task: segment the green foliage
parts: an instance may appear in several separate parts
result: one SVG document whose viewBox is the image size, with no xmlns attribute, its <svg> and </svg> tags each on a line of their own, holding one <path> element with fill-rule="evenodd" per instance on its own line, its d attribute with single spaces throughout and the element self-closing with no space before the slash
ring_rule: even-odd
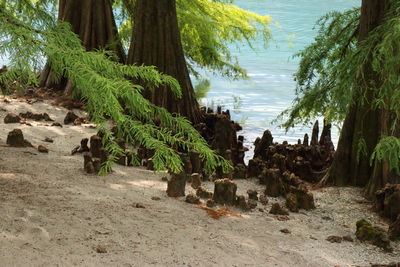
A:
<svg viewBox="0 0 400 267">
<path fill-rule="evenodd" d="M 300 67 L 295 76 L 297 80 L 297 98 L 292 108 L 281 115 L 290 115 L 284 126 L 289 127 L 296 123 L 305 122 L 316 116 L 323 116 L 338 122 L 342 121 L 351 105 L 355 103 L 372 111 L 390 114 L 390 122 L 388 136 L 383 136 L 376 146 L 371 159 L 371 165 L 374 159 L 388 161 L 391 169 L 399 171 L 400 141 L 396 130 L 399 129 L 400 109 L 400 46 L 398 40 L 400 40 L 400 1 L 393 0 L 389 10 L 382 23 L 368 34 L 365 40 L 358 42 L 358 28 L 360 13 L 359 8 L 340 13 L 334 12 L 323 17 L 318 23 L 319 31 L 314 43 L 298 54 L 301 58 Z M 358 152 L 365 150 L 366 143 L 358 143 Z"/>
<path fill-rule="evenodd" d="M 318 33 L 313 43 L 294 56 L 301 58 L 299 68 L 297 72 L 294 76 L 297 83 L 296 94 L 297 95 L 291 108 L 283 112 L 280 117 L 288 117 L 284 125 L 287 129 L 296 124 L 302 123 L 306 124 L 315 119 L 315 117 L 322 116 L 331 121 L 341 121 L 344 117 L 351 101 L 354 84 L 349 84 L 344 81 L 342 64 L 345 58 L 349 57 L 354 53 L 358 37 L 358 30 L 360 14 L 360 9 L 353 9 L 342 13 L 338 12 L 331 12 L 319 19 L 316 25 L 318 28 Z M 359 67 L 354 64 L 349 67 Z"/>
<path fill-rule="evenodd" d="M 367 144 L 364 138 L 360 138 L 358 139 L 357 148 L 357 161 L 359 161 L 362 156 L 368 156 L 367 148 Z"/>
<path fill-rule="evenodd" d="M 245 40 L 251 48 L 252 42 L 261 36 L 266 44 L 270 38 L 269 24 L 272 19 L 268 16 L 262 16 L 252 12 L 244 10 L 233 4 L 233 1 L 190 0 L 177 0 L 177 10 L 182 41 L 186 57 L 187 57 L 190 69 L 193 74 L 198 75 L 194 68 L 195 66 L 203 68 L 221 75 L 233 78 L 243 78 L 247 77 L 247 73 L 238 63 L 237 59 L 231 55 L 228 45 L 233 43 L 242 44 Z"/>
<path fill-rule="evenodd" d="M 27 1 L 10 1 L 0 0 L 0 36 L 0 54 L 11 54 L 12 62 L 8 71 L 0 75 L 0 83 L 5 83 L 20 79 L 28 72 L 32 80 L 37 80 L 36 76 L 32 74 L 38 66 L 43 66 L 43 59 L 47 58 L 56 80 L 64 76 L 71 80 L 87 103 L 87 110 L 103 135 L 103 142 L 110 155 L 109 161 L 105 163 L 102 169 L 102 173 L 109 171 L 116 154 L 124 154 L 116 142 L 117 138 L 123 138 L 130 144 L 139 144 L 154 151 L 154 165 L 156 170 L 168 169 L 172 172 L 180 172 L 182 168 L 182 162 L 175 148 L 179 147 L 189 151 L 198 151 L 201 158 L 205 160 L 205 168 L 209 171 L 220 165 L 225 171 L 232 167 L 229 163 L 210 149 L 205 141 L 186 119 L 176 114 L 170 114 L 164 109 L 153 105 L 141 95 L 142 87 L 132 83 L 132 79 L 145 81 L 147 87 L 157 87 L 165 83 L 179 98 L 181 94 L 178 82 L 170 76 L 159 74 L 154 67 L 140 66 L 128 66 L 109 60 L 112 55 L 105 51 L 86 52 L 78 36 L 72 33 L 69 23 L 58 23 L 51 16 L 45 15 L 34 20 L 24 21 L 14 11 L 14 7 L 11 3 L 19 3 L 24 2 L 24 8 L 30 12 L 43 12 L 42 8 Z M 114 123 L 118 129 L 117 136 L 113 135 L 109 125 L 110 121 Z M 156 118 L 160 125 L 153 123 Z"/>
<path fill-rule="evenodd" d="M 374 162 L 374 160 L 378 160 L 379 162 L 386 161 L 389 163 L 389 168 L 394 171 L 398 174 L 400 175 L 400 139 L 392 136 L 383 136 L 380 141 L 376 147 L 371 157 L 370 164 L 372 165 Z"/>
<path fill-rule="evenodd" d="M 206 79 L 202 79 L 194 86 L 195 96 L 198 101 L 200 99 L 206 97 L 207 94 L 211 88 L 211 84 L 210 80 Z"/>
</svg>

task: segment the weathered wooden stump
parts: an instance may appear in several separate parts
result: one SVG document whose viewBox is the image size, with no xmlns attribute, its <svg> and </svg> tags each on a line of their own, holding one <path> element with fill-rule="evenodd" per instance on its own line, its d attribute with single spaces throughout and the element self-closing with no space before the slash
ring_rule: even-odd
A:
<svg viewBox="0 0 400 267">
<path fill-rule="evenodd" d="M 366 220 L 362 219 L 363 220 L 359 220 L 356 224 L 357 229 L 356 232 L 356 236 L 360 241 L 364 242 L 368 242 L 372 244 L 382 248 L 387 251 L 392 251 L 392 248 L 387 233 L 383 228 L 376 226 L 374 226 Z"/>
<path fill-rule="evenodd" d="M 193 170 L 191 160 L 189 155 L 185 153 L 181 153 L 181 159 L 184 165 L 183 166 L 184 171 L 186 174 L 188 176 L 193 173 L 192 168 Z"/>
<path fill-rule="evenodd" d="M 201 185 L 201 175 L 198 173 L 193 173 L 191 176 L 191 187 L 195 189 L 198 189 Z"/>
<path fill-rule="evenodd" d="M 296 198 L 298 206 L 299 209 L 303 209 L 308 210 L 315 209 L 315 204 L 313 194 L 307 190 L 308 189 L 304 186 L 295 187 L 291 186 L 289 190 Z"/>
<path fill-rule="evenodd" d="M 194 151 L 193 151 L 189 153 L 190 160 L 192 167 L 192 172 L 195 173 L 201 173 L 202 171 L 202 163 L 200 158 L 200 154 L 198 152 Z"/>
<path fill-rule="evenodd" d="M 319 124 L 318 120 L 317 120 L 314 125 L 313 127 L 311 141 L 311 145 L 314 146 L 320 144 L 318 143 L 319 129 Z"/>
<path fill-rule="evenodd" d="M 12 113 L 9 113 L 5 116 L 4 121 L 5 124 L 18 123 L 21 121 L 21 117 L 16 114 Z"/>
<path fill-rule="evenodd" d="M 86 152 L 83 154 L 84 160 L 84 169 L 86 173 L 91 174 L 95 173 L 96 172 L 95 169 L 92 158 L 92 153 L 90 152 Z"/>
<path fill-rule="evenodd" d="M 75 120 L 79 118 L 79 116 L 77 116 L 74 112 L 70 111 L 66 114 L 66 117 L 64 119 L 64 124 L 69 124 L 74 123 Z"/>
<path fill-rule="evenodd" d="M 308 146 L 309 144 L 309 137 L 307 133 L 304 135 L 303 144 L 304 146 Z"/>
<path fill-rule="evenodd" d="M 100 156 L 101 164 L 105 163 L 108 159 L 109 153 L 106 149 L 102 147 L 100 150 Z"/>
<path fill-rule="evenodd" d="M 101 160 L 100 158 L 92 158 L 93 165 L 96 173 L 99 173 L 100 170 L 102 165 Z"/>
<path fill-rule="evenodd" d="M 90 139 L 90 152 L 92 153 L 92 157 L 101 158 L 101 149 L 103 148 L 102 145 L 102 139 L 101 137 L 97 135 L 92 135 Z"/>
<path fill-rule="evenodd" d="M 269 213 L 271 214 L 278 215 L 289 215 L 289 213 L 287 209 L 283 207 L 278 203 L 273 203 L 271 209 Z"/>
<path fill-rule="evenodd" d="M 89 147 L 88 146 L 89 139 L 87 138 L 83 138 L 80 143 L 81 143 L 80 147 L 79 152 L 86 152 L 90 151 Z"/>
<path fill-rule="evenodd" d="M 271 133 L 269 130 L 265 130 L 262 137 L 256 144 L 255 142 L 254 157 L 255 158 L 259 157 L 264 159 L 266 155 L 265 156 L 267 148 L 273 144 L 273 138 Z"/>
<path fill-rule="evenodd" d="M 285 187 L 283 182 L 281 173 L 279 169 L 266 169 L 263 179 L 264 177 L 264 184 L 266 185 L 265 194 L 272 197 L 277 197 L 285 194 Z"/>
<path fill-rule="evenodd" d="M 172 174 L 170 179 L 168 180 L 167 189 L 167 195 L 170 197 L 178 197 L 185 196 L 186 176 L 187 175 L 183 172 L 182 172 L 178 174 Z"/>
<path fill-rule="evenodd" d="M 288 194 L 287 194 L 285 198 L 286 198 L 285 204 L 288 209 L 292 212 L 298 212 L 299 210 L 299 205 L 297 199 L 297 198 L 294 194 L 290 193 Z"/>
<path fill-rule="evenodd" d="M 252 190 L 250 188 L 247 192 L 249 200 L 250 199 L 257 200 L 258 202 L 258 192 L 256 190 Z"/>
<path fill-rule="evenodd" d="M 246 166 L 242 164 L 235 165 L 232 177 L 234 179 L 246 179 L 247 177 L 247 170 Z"/>
<path fill-rule="evenodd" d="M 185 201 L 186 202 L 190 204 L 199 204 L 200 202 L 200 198 L 195 195 L 191 193 L 187 195 Z"/>
<path fill-rule="evenodd" d="M 234 182 L 229 179 L 225 178 L 226 179 L 220 179 L 215 181 L 214 184 L 214 189 L 213 200 L 217 203 L 221 204 L 234 205 L 236 200 L 236 196 L 237 186 Z"/>
<path fill-rule="evenodd" d="M 247 177 L 250 178 L 258 177 L 261 173 L 265 166 L 263 166 L 263 161 L 262 163 L 261 159 L 254 158 L 254 159 L 249 160 L 247 171 Z"/>
<path fill-rule="evenodd" d="M 120 165 L 125 166 L 127 165 L 127 157 L 125 155 L 117 153 L 119 154 L 116 155 L 117 159 L 116 163 Z M 117 139 L 117 143 L 120 148 L 125 152 L 126 148 L 126 145 L 124 140 L 119 139 L 118 141 Z"/>
<path fill-rule="evenodd" d="M 272 157 L 272 163 L 275 168 L 278 168 L 283 174 L 286 170 L 286 157 L 284 155 L 277 153 L 275 153 Z"/>
<path fill-rule="evenodd" d="M 242 210 L 245 211 L 249 211 L 250 209 L 250 208 L 247 202 L 246 201 L 245 196 L 241 195 L 240 195 L 238 196 L 237 197 L 236 202 L 236 206 Z"/>
<path fill-rule="evenodd" d="M 400 184 L 388 184 L 382 189 L 377 191 L 376 194 L 376 206 L 377 210 L 383 213 L 383 215 L 393 221 L 400 215 Z"/>
<path fill-rule="evenodd" d="M 9 146 L 16 147 L 25 147 L 26 145 L 23 134 L 21 129 L 15 129 L 8 133 L 8 134 L 6 142 Z"/>
</svg>

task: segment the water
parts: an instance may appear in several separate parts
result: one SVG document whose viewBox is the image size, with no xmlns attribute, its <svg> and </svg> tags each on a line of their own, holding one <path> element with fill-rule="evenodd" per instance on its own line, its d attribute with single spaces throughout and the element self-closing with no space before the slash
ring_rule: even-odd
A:
<svg viewBox="0 0 400 267">
<path fill-rule="evenodd" d="M 262 39 L 256 42 L 257 53 L 244 44 L 238 49 L 232 46 L 233 52 L 239 59 L 240 65 L 249 71 L 250 80 L 232 81 L 218 77 L 210 77 L 213 86 L 206 98 L 201 101 L 208 106 L 220 104 L 225 108 L 230 109 L 233 119 L 241 123 L 244 129 L 239 134 L 244 135 L 246 145 L 251 149 L 253 141 L 267 129 L 271 130 L 275 140 L 280 142 L 286 140 L 292 143 L 303 137 L 305 132 L 310 133 L 310 126 L 297 126 L 286 133 L 284 129 L 278 127 L 279 123 L 271 124 L 279 113 L 291 106 L 294 97 L 295 83 L 292 76 L 297 70 L 299 59 L 291 57 L 312 42 L 316 32 L 313 28 L 318 18 L 330 11 L 336 10 L 340 11 L 361 5 L 361 0 L 236 0 L 235 3 L 242 8 L 255 12 L 262 15 L 268 14 L 279 24 L 280 28 L 273 26 L 271 28 L 273 39 L 267 49 L 264 49 Z M 338 137 L 338 129 L 333 129 L 333 140 L 336 144 Z M 252 156 L 251 152 L 246 155 L 247 159 Z M 294 38 L 288 38 L 294 34 Z"/>
</svg>

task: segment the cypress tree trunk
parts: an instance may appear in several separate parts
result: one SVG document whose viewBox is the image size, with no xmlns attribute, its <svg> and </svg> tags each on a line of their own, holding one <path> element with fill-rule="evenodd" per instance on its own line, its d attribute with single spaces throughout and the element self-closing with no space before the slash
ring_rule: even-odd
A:
<svg viewBox="0 0 400 267">
<path fill-rule="evenodd" d="M 374 109 L 371 104 L 375 96 L 375 88 L 381 83 L 372 69 L 371 62 L 369 59 L 363 67 L 363 81 L 360 80 L 359 87 L 354 94 L 353 102 L 344 122 L 334 160 L 329 172 L 323 182 L 341 186 L 345 185 L 366 186 L 366 196 L 372 196 L 375 191 L 383 186 L 388 180 L 389 171 L 386 163 L 380 163 L 376 162 L 371 167 L 370 158 L 372 153 L 382 135 L 387 135 L 390 121 L 390 114 L 382 110 Z M 361 12 L 359 42 L 365 40 L 370 32 L 381 24 L 389 7 L 389 0 L 363 0 Z M 360 151 L 360 144 L 365 142 L 364 150 Z M 364 102 L 360 101 L 362 95 L 365 96 Z"/>
<path fill-rule="evenodd" d="M 200 109 L 196 99 L 186 63 L 181 42 L 176 11 L 176 4 L 175 0 L 136 0 L 134 16 L 134 29 L 132 35 L 132 42 L 129 50 L 127 62 L 129 64 L 156 66 L 160 72 L 167 74 L 178 80 L 182 90 L 182 99 L 176 99 L 171 91 L 165 86 L 158 88 L 146 89 L 143 94 L 148 99 L 156 105 L 164 107 L 171 112 L 175 112 L 185 116 L 194 123 L 198 123 L 201 119 Z"/>
<path fill-rule="evenodd" d="M 125 57 L 122 45 L 117 39 L 117 29 L 110 0 L 59 0 L 59 10 L 58 19 L 69 22 L 71 24 L 73 32 L 80 36 L 83 45 L 88 51 L 96 49 L 103 48 L 114 51 L 120 62 L 125 62 Z M 51 69 L 47 64 L 42 72 L 40 80 L 42 88 L 43 87 L 53 88 L 59 90 L 66 90 L 65 94 L 70 94 L 73 86 L 67 79 L 63 78 L 60 83 L 55 84 L 51 76 Z"/>
</svg>

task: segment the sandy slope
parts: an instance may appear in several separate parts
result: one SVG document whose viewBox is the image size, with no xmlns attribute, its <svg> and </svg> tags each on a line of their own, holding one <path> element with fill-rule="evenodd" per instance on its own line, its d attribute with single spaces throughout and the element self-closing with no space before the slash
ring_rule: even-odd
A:
<svg viewBox="0 0 400 267">
<path fill-rule="evenodd" d="M 333 244 L 325 240 L 329 235 L 354 235 L 356 221 L 361 218 L 368 218 L 379 224 L 379 218 L 369 212 L 369 205 L 358 203 L 362 199 L 358 189 L 326 189 L 315 192 L 318 207 L 315 211 L 290 215 L 290 221 L 281 222 L 268 213 L 270 204 L 266 207 L 260 204 L 256 210 L 246 213 L 237 211 L 242 217 L 229 217 L 215 220 L 207 216 L 205 211 L 184 202 L 182 198 L 176 199 L 167 198 L 165 193 L 166 185 L 159 176 L 143 169 L 116 166 L 113 173 L 104 178 L 83 174 L 81 155 L 70 156 L 70 151 L 84 137 L 90 137 L 95 131 L 87 126 L 48 127 L 44 122 L 31 122 L 33 126 L 2 123 L 6 112 L 48 112 L 53 119 L 62 122 L 67 110 L 39 102 L 32 105 L 14 100 L 7 104 L 0 98 L 0 116 L 0 266 L 199 266 L 356 266 L 400 260 L 400 245 L 395 243 L 395 253 L 388 254 L 370 245 L 346 242 Z M 40 154 L 33 148 L 10 148 L 5 146 L 6 134 L 14 128 L 22 129 L 26 138 L 35 145 L 43 144 L 50 149 L 50 154 Z M 250 188 L 260 191 L 264 189 L 253 181 L 239 180 L 239 193 L 243 194 Z M 94 248 L 99 245 L 105 247 L 108 253 L 97 253 Z M 54 138 L 53 144 L 43 142 L 45 137 Z M 288 228 L 292 233 L 285 235 L 278 230 Z M 142 203 L 146 208 L 131 207 L 135 203 Z M 212 190 L 212 184 L 207 182 L 206 187 Z M 157 201 L 150 199 L 155 196 L 162 199 Z"/>
</svg>

